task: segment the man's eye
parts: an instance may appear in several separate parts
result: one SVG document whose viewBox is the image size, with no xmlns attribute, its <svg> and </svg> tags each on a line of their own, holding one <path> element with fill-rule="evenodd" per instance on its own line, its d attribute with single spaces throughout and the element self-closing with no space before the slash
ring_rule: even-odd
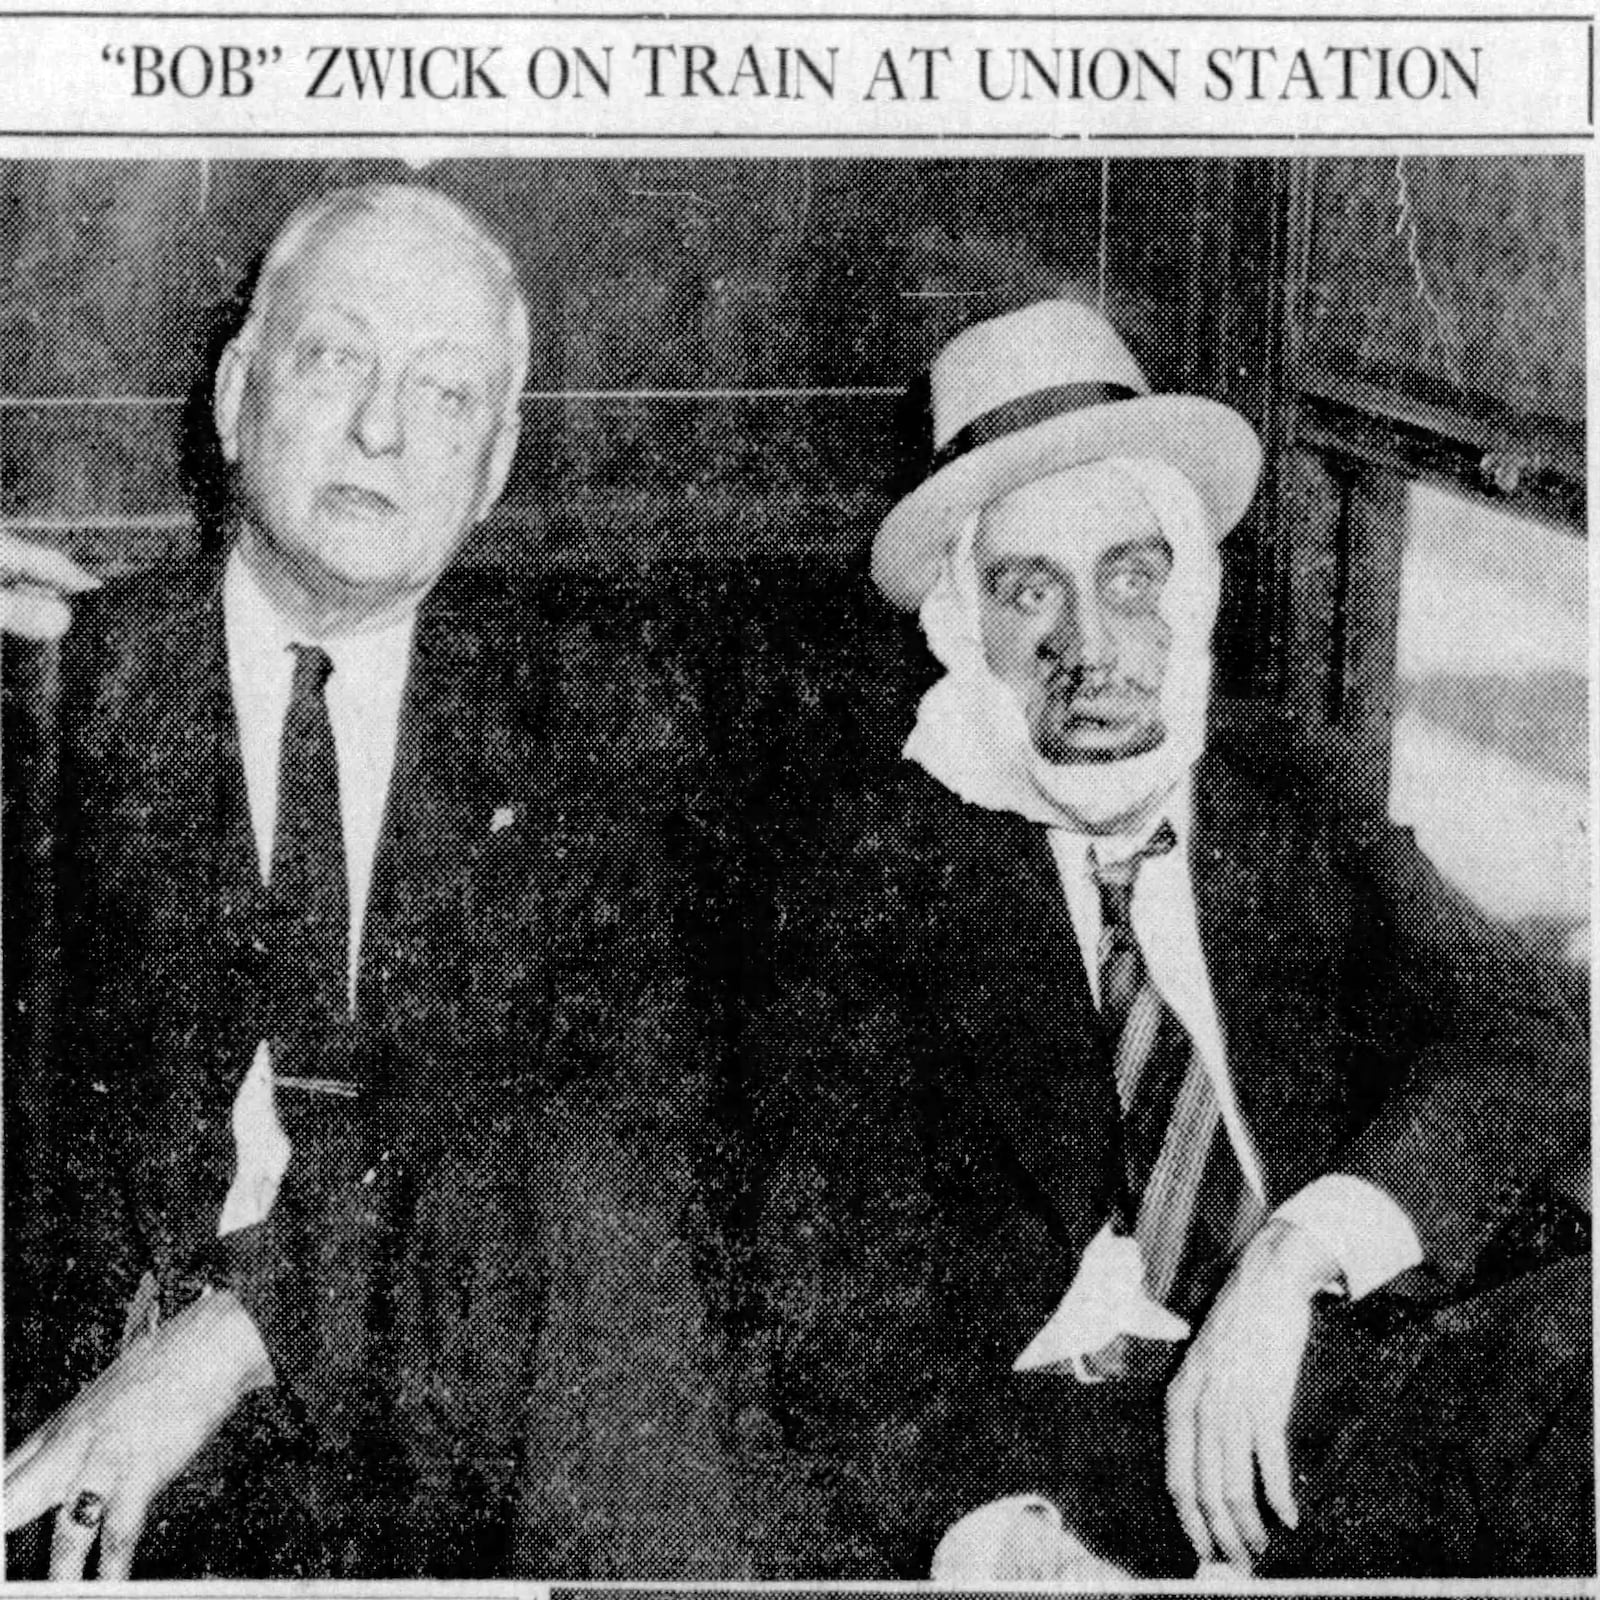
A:
<svg viewBox="0 0 1600 1600">
<path fill-rule="evenodd" d="M 302 347 L 300 364 L 303 372 L 315 376 L 343 376 L 359 371 L 363 362 L 363 354 L 353 346 L 333 341 L 313 340 Z"/>
<path fill-rule="evenodd" d="M 1025 616 L 1036 616 L 1048 606 L 1056 593 L 1056 584 L 1049 578 L 1040 578 L 1013 573 L 1008 576 L 1002 576 L 995 585 L 995 598 L 1004 606 Z"/>
<path fill-rule="evenodd" d="M 418 387 L 427 404 L 443 417 L 454 419 L 464 416 L 474 405 L 477 398 L 476 391 L 468 385 L 452 383 L 436 378 L 424 378 L 419 381 Z"/>
<path fill-rule="evenodd" d="M 1148 599 L 1156 588 L 1155 576 L 1149 569 L 1139 566 L 1129 566 L 1116 569 L 1108 576 L 1106 587 L 1108 597 L 1116 603 L 1127 605 L 1140 603 Z"/>
</svg>

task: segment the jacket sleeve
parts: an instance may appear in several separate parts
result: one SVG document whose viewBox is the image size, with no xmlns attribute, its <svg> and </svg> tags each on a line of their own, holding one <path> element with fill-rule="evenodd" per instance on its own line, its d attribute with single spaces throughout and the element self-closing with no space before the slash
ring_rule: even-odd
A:
<svg viewBox="0 0 1600 1600">
<path fill-rule="evenodd" d="M 1362 915 L 1348 1017 L 1357 1068 L 1374 1111 L 1332 1167 L 1374 1183 L 1395 1198 L 1414 1222 L 1427 1264 L 1448 1286 L 1470 1278 L 1486 1249 L 1532 1193 L 1565 1183 L 1585 1170 L 1589 1122 L 1586 1014 L 1558 973 L 1540 964 L 1513 933 L 1494 926 L 1444 881 L 1407 831 L 1379 821 L 1351 831 L 1346 857 L 1360 892 Z"/>
<path fill-rule="evenodd" d="M 22 1370 L 8 1379 L 8 1398 L 29 1395 L 22 1373 L 39 1368 L 41 1394 L 51 1408 L 85 1385 L 114 1358 L 131 1324 L 157 1309 L 157 1249 L 138 1225 L 125 1183 L 129 1160 L 140 1158 L 126 1105 L 133 1063 L 143 1044 L 142 1025 L 114 1004 L 103 978 L 127 933 L 96 864 L 95 844 L 107 821 L 97 761 L 83 757 L 84 729 L 99 726 L 83 677 L 93 649 L 72 636 L 60 646 L 60 693 L 52 732 L 60 766 L 6 764 L 8 867 L 19 844 L 8 835 L 21 803 L 42 808 L 47 848 L 30 860 L 21 903 L 32 916 L 26 928 L 11 921 L 16 888 L 7 880 L 8 942 L 28 940 L 26 956 L 7 950 L 8 981 L 24 961 L 39 969 L 39 986 L 47 997 L 24 1055 L 6 1062 L 6 1097 L 25 1092 L 31 1101 L 15 1152 L 8 1129 L 7 1156 L 32 1157 L 33 1171 L 21 1167 L 7 1183 L 7 1244 L 13 1245 L 13 1220 L 47 1212 L 48 1249 L 13 1255 L 6 1273 L 7 1291 L 27 1283 L 27 1311 L 40 1319 L 34 1338 L 8 1341 L 9 1360 Z M 8 1048 L 11 1042 L 9 1007 L 34 996 L 8 993 Z M 42 787 L 25 803 L 17 790 L 30 782 Z"/>
</svg>

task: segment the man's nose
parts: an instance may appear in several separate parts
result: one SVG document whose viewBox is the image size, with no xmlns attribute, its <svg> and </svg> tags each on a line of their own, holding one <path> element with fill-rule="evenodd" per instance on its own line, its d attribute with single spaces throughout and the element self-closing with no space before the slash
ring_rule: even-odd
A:
<svg viewBox="0 0 1600 1600">
<path fill-rule="evenodd" d="M 1084 672 L 1110 665 L 1115 655 L 1115 640 L 1102 610 L 1092 600 L 1085 604 L 1071 598 L 1064 603 L 1040 645 L 1040 653 L 1056 668 Z"/>
<path fill-rule="evenodd" d="M 1082 670 L 1089 658 L 1090 643 L 1085 627 L 1085 620 L 1075 599 L 1067 596 L 1062 601 L 1049 627 L 1039 639 L 1038 655 L 1054 669 L 1068 671 Z"/>
<path fill-rule="evenodd" d="M 373 456 L 399 453 L 404 441 L 404 427 L 399 383 L 377 372 L 372 378 L 364 394 L 360 397 L 352 418 L 352 435 L 364 453 Z"/>
</svg>

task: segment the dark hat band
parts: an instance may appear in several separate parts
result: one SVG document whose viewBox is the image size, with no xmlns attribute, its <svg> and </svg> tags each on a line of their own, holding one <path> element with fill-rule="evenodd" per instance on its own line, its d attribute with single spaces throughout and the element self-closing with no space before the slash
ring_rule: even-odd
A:
<svg viewBox="0 0 1600 1600">
<path fill-rule="evenodd" d="M 1092 407 L 1141 397 L 1139 391 L 1120 384 L 1091 382 L 1052 386 L 1020 396 L 976 417 L 934 453 L 929 470 L 931 476 L 970 452 L 1055 417 Z"/>
</svg>

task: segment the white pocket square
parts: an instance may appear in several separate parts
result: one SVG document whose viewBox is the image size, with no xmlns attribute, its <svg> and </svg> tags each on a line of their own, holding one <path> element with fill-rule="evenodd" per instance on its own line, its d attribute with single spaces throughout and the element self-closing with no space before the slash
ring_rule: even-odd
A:
<svg viewBox="0 0 1600 1600">
<path fill-rule="evenodd" d="M 1145 1289 L 1142 1254 L 1137 1239 L 1118 1234 L 1108 1222 L 1085 1250 L 1077 1273 L 1061 1303 L 1013 1364 L 1015 1372 L 1068 1366 L 1081 1382 L 1099 1382 L 1104 1376 L 1088 1368 L 1085 1360 L 1123 1336 L 1177 1343 L 1189 1337 L 1190 1325 L 1148 1296 Z"/>
</svg>

